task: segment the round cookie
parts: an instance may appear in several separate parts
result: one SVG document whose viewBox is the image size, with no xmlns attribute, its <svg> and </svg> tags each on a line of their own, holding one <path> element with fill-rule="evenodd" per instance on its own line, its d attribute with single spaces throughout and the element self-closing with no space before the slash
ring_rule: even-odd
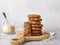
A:
<svg viewBox="0 0 60 45">
<path fill-rule="evenodd" d="M 40 28 L 44 25 L 40 24 L 42 25 L 31 25 L 31 27 L 33 27 L 38 28 L 39 27 Z"/>
<path fill-rule="evenodd" d="M 38 22 L 43 20 L 39 18 L 29 18 L 30 21 L 38 21 Z"/>
<path fill-rule="evenodd" d="M 42 17 L 40 15 L 36 14 L 29 14 L 28 17 L 30 18 L 32 17 L 37 18 L 35 17 L 39 18 Z"/>
<path fill-rule="evenodd" d="M 28 36 L 31 32 L 30 30 L 24 29 L 24 36 Z"/>
<path fill-rule="evenodd" d="M 41 36 L 42 34 L 43 33 L 39 34 L 30 34 L 33 36 Z"/>
<path fill-rule="evenodd" d="M 30 24 L 35 25 L 40 25 L 42 23 L 40 22 L 30 21 Z"/>
<path fill-rule="evenodd" d="M 35 28 L 31 28 L 31 30 L 37 30 Z"/>
<path fill-rule="evenodd" d="M 38 34 L 42 33 L 40 29 L 39 31 L 31 31 L 32 34 Z"/>
<path fill-rule="evenodd" d="M 34 28 L 37 30 L 41 30 L 43 28 Z"/>
<path fill-rule="evenodd" d="M 30 22 L 24 22 L 24 28 L 30 28 Z"/>
<path fill-rule="evenodd" d="M 35 31 L 36 29 L 37 31 L 43 29 L 41 28 L 30 28 Z"/>
</svg>

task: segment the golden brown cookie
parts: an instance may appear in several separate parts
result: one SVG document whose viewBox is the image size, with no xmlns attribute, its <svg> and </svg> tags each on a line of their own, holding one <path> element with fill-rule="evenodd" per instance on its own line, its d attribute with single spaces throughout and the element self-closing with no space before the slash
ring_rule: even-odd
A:
<svg viewBox="0 0 60 45">
<path fill-rule="evenodd" d="M 43 33 L 39 34 L 30 34 L 33 36 L 41 36 L 42 34 Z"/>
<path fill-rule="evenodd" d="M 31 28 L 30 22 L 24 22 L 24 28 Z"/>
<path fill-rule="evenodd" d="M 38 17 L 36 18 L 42 17 L 40 15 L 36 14 L 29 14 L 28 16 L 29 18 L 33 17 L 35 18 Z"/>
<path fill-rule="evenodd" d="M 33 34 L 38 34 L 42 33 L 41 30 L 36 31 L 38 30 L 34 31 L 36 30 L 34 30 L 30 32 Z"/>
<path fill-rule="evenodd" d="M 40 22 L 30 21 L 30 24 L 33 25 L 40 25 L 42 23 Z"/>
<path fill-rule="evenodd" d="M 43 20 L 39 18 L 29 18 L 30 21 L 38 21 L 38 22 Z"/>
<path fill-rule="evenodd" d="M 43 28 L 34 28 L 37 30 L 41 30 Z"/>
<path fill-rule="evenodd" d="M 31 30 L 24 29 L 24 36 L 29 36 L 27 35 L 31 34 Z"/>
<path fill-rule="evenodd" d="M 31 27 L 33 27 L 37 28 L 38 26 L 40 28 L 44 25 L 40 24 L 42 25 L 31 25 Z"/>
<path fill-rule="evenodd" d="M 39 28 L 34 28 L 34 27 L 30 30 L 35 30 L 33 31 L 37 30 L 41 30 L 42 28 L 37 27 Z"/>
</svg>

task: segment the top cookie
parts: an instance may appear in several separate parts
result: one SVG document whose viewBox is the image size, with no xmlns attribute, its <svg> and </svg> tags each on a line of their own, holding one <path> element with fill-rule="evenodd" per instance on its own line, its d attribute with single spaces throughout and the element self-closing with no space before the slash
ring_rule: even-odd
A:
<svg viewBox="0 0 60 45">
<path fill-rule="evenodd" d="M 32 17 L 36 18 L 40 18 L 41 16 L 37 14 L 29 14 L 28 17 L 31 18 L 29 17 L 33 18 Z"/>
</svg>

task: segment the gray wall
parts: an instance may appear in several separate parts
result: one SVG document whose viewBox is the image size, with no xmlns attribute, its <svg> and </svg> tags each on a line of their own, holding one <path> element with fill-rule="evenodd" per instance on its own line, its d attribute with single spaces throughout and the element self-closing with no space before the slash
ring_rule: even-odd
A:
<svg viewBox="0 0 60 45">
<path fill-rule="evenodd" d="M 17 29 L 19 28 L 23 28 L 23 23 L 27 18 L 27 14 L 34 13 L 40 14 L 42 17 L 43 21 L 42 22 L 44 26 L 43 29 L 50 31 L 54 31 L 57 32 L 58 31 L 59 33 L 60 29 L 60 0 L 0 0 L 0 29 L 2 25 L 2 24 L 4 21 L 4 17 L 2 16 L 2 12 L 6 12 L 9 22 L 13 22 Z"/>
</svg>

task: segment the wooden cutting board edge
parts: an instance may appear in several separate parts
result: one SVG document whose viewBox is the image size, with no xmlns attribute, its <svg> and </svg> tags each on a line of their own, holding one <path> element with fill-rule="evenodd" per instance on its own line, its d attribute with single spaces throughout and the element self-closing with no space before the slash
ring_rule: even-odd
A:
<svg viewBox="0 0 60 45">
<path fill-rule="evenodd" d="M 20 39 L 21 37 L 21 40 L 23 36 L 25 39 L 25 41 L 36 41 L 48 39 L 50 37 L 50 33 L 48 31 L 42 30 L 43 35 L 39 36 L 24 36 L 24 30 L 16 32 L 16 38 Z"/>
</svg>

